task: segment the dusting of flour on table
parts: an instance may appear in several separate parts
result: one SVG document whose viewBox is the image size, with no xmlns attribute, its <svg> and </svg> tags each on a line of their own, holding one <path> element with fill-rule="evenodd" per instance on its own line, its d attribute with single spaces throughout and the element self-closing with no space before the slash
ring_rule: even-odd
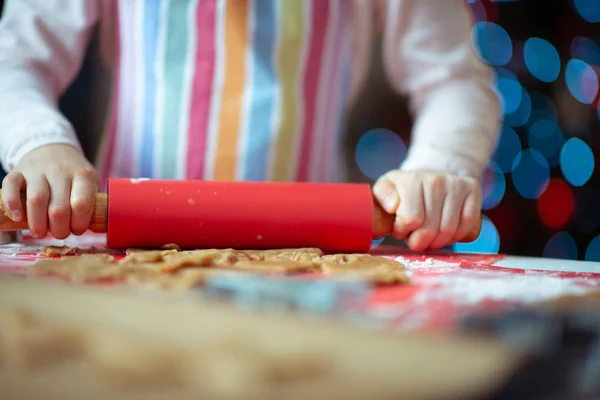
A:
<svg viewBox="0 0 600 400">
<path fill-rule="evenodd" d="M 408 269 L 416 270 L 417 269 L 428 269 L 434 267 L 437 269 L 444 268 L 453 269 L 460 266 L 460 262 L 452 262 L 442 261 L 436 260 L 432 258 L 428 258 L 423 261 L 418 261 L 406 259 L 405 257 L 401 256 L 395 258 L 395 260 L 406 265 Z"/>
<path fill-rule="evenodd" d="M 598 282 L 587 280 L 583 278 L 567 278 L 538 273 L 524 274 L 500 273 L 488 274 L 472 271 L 458 275 L 434 276 L 427 278 L 427 285 L 438 286 L 436 290 L 430 290 L 419 293 L 414 300 L 415 302 L 428 301 L 433 299 L 448 298 L 457 304 L 476 304 L 486 300 L 495 300 L 528 303 L 548 300 L 566 295 L 582 295 L 599 288 Z"/>
</svg>

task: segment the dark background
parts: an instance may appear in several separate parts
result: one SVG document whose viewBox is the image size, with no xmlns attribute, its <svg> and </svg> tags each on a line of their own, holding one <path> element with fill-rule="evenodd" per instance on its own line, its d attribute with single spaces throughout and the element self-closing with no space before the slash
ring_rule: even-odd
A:
<svg viewBox="0 0 600 400">
<path fill-rule="evenodd" d="M 468 0 L 468 4 L 477 22 L 473 39 L 480 56 L 494 67 L 499 92 L 508 108 L 517 110 L 505 116 L 503 134 L 493 161 L 483 180 L 486 218 L 482 235 L 474 244 L 456 248 L 462 251 L 502 252 L 520 255 L 583 259 L 600 261 L 600 182 L 595 161 L 600 153 L 600 113 L 596 88 L 600 71 L 600 0 L 532 0 L 510 1 Z M 385 170 L 398 165 L 409 142 L 411 119 L 406 107 L 406 100 L 391 91 L 378 61 L 379 48 L 374 48 L 371 84 L 365 89 L 360 102 L 350 110 L 347 124 L 346 161 L 353 181 L 372 182 L 373 171 Z M 79 77 L 60 102 L 61 109 L 73 123 L 78 132 L 85 132 L 88 124 L 91 93 L 94 89 L 93 70 L 97 60 L 92 50 Z M 547 79 L 548 73 L 555 64 L 547 53 L 529 53 L 530 59 L 537 57 L 537 67 L 526 62 L 528 53 L 526 42 L 532 38 L 550 45 L 560 57 L 560 71 L 555 79 Z M 580 163 L 582 158 L 567 152 L 571 138 L 577 138 L 592 151 L 594 163 L 591 178 L 587 179 L 590 164 Z M 531 164 L 525 163 L 530 148 L 539 151 Z M 583 67 L 583 75 L 574 73 L 570 66 Z M 524 98 L 531 99 L 529 109 L 524 111 Z M 84 143 L 90 156 L 92 144 Z M 515 147 L 515 138 L 519 138 L 520 146 Z M 538 120 L 545 121 L 533 129 Z M 581 92 L 587 96 L 582 102 Z M 509 161 L 517 157 L 512 166 Z"/>
</svg>

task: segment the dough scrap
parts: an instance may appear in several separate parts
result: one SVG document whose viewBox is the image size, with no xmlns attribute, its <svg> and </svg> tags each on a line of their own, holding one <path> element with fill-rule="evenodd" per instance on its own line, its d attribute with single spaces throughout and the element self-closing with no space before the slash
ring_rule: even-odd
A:
<svg viewBox="0 0 600 400">
<path fill-rule="evenodd" d="M 166 255 L 177 253 L 177 250 L 153 250 L 145 251 L 141 250 L 137 250 L 127 254 L 125 258 L 120 261 L 121 264 L 127 264 L 150 263 L 159 262 L 164 261 Z"/>
<path fill-rule="evenodd" d="M 279 260 L 275 259 L 269 259 L 262 261 L 257 261 L 253 260 L 249 261 L 244 261 L 229 265 L 218 265 L 216 266 L 225 269 L 248 272 L 267 274 L 289 274 L 315 271 L 315 265 L 311 262 L 297 262 L 287 259 L 283 259 Z"/>
<path fill-rule="evenodd" d="M 120 280 L 129 273 L 142 268 L 142 266 L 129 266 L 119 265 L 116 261 L 114 257 L 106 254 L 91 255 L 71 256 L 54 260 L 39 260 L 30 266 L 28 273 L 34 275 L 46 275 L 57 276 L 72 282 L 84 283 L 111 280 Z"/>
<path fill-rule="evenodd" d="M 162 249 L 165 250 L 173 250 L 180 251 L 182 250 L 180 246 L 174 243 L 170 243 L 162 246 Z"/>
<path fill-rule="evenodd" d="M 126 283 L 132 286 L 148 289 L 157 290 L 165 290 L 180 291 L 184 292 L 202 284 L 206 281 L 207 277 L 211 274 L 211 271 L 204 269 L 187 269 L 175 274 L 161 274 L 160 272 L 153 270 L 142 271 L 130 274 L 126 278 Z"/>
<path fill-rule="evenodd" d="M 398 267 L 404 267 L 403 265 L 394 260 L 385 257 L 377 256 L 373 256 L 369 254 L 335 254 L 333 255 L 326 255 L 320 258 L 318 261 L 321 265 L 326 264 L 331 264 L 344 265 L 350 267 L 361 267 L 387 265 Z"/>
<path fill-rule="evenodd" d="M 208 267 L 217 264 L 219 261 L 215 250 L 197 250 L 195 251 L 187 251 L 166 255 L 164 258 L 163 263 L 157 267 L 159 271 L 170 273 L 177 271 L 184 268 L 199 267 Z M 222 255 L 221 258 L 226 258 L 228 255 Z"/>
<path fill-rule="evenodd" d="M 87 254 L 94 254 L 101 253 L 103 250 L 93 247 L 86 249 L 82 249 L 77 247 L 63 246 L 44 246 L 41 251 L 41 255 L 48 257 L 58 257 L 78 255 Z"/>
<path fill-rule="evenodd" d="M 334 276 L 345 276 L 352 277 L 364 280 L 372 284 L 379 285 L 390 285 L 407 283 L 409 278 L 405 270 L 401 265 L 395 266 L 387 264 L 371 265 L 361 265 L 359 264 L 349 265 L 330 263 L 326 263 L 321 266 L 323 272 L 327 275 Z"/>
<path fill-rule="evenodd" d="M 246 250 L 241 252 L 246 254 L 251 260 L 257 261 L 274 260 L 285 259 L 298 262 L 313 262 L 323 255 L 322 250 L 315 248 L 300 248 L 298 249 L 284 249 L 262 250 Z"/>
</svg>

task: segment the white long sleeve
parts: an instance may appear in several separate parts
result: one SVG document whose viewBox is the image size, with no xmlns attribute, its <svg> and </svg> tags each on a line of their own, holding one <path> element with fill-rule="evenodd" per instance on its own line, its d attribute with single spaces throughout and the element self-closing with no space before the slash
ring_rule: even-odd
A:
<svg viewBox="0 0 600 400">
<path fill-rule="evenodd" d="M 82 63 L 92 29 L 98 18 L 97 2 L 93 0 L 7 0 L 0 24 L 0 160 L 5 170 L 11 170 L 22 157 L 35 148 L 52 143 L 64 143 L 80 147 L 71 125 L 60 113 L 57 106 L 58 99 L 77 75 Z"/>
<path fill-rule="evenodd" d="M 492 89 L 490 69 L 477 57 L 472 47 L 471 36 L 472 20 L 464 0 L 417 0 L 411 1 L 389 0 L 384 44 L 386 69 L 394 85 L 399 91 L 409 94 L 415 118 L 411 145 L 404 163 L 401 168 L 408 171 L 421 170 L 447 171 L 462 176 L 480 177 L 486 166 L 495 145 L 499 123 L 500 102 Z"/>
</svg>

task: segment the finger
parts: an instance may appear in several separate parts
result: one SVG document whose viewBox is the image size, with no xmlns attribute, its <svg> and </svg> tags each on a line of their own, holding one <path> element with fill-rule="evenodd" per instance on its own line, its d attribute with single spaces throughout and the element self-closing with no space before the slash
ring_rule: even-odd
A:
<svg viewBox="0 0 600 400">
<path fill-rule="evenodd" d="M 21 193 L 25 184 L 25 180 L 23 176 L 20 172 L 15 171 L 8 174 L 3 181 L 2 186 L 2 199 L 9 218 L 15 222 L 19 222 L 23 220 L 25 211 L 22 204 L 21 197 Z"/>
<path fill-rule="evenodd" d="M 373 188 L 373 193 L 375 197 L 383 209 L 390 214 L 395 214 L 399 205 L 399 197 L 397 193 L 396 188 L 392 182 L 388 179 L 382 176 L 375 184 Z"/>
<path fill-rule="evenodd" d="M 71 221 L 71 230 L 75 235 L 80 235 L 86 232 L 89 226 L 93 211 L 95 201 L 95 197 L 98 190 L 97 180 L 94 172 L 86 170 L 74 177 L 72 184 L 71 196 L 70 203 L 72 212 Z"/>
<path fill-rule="evenodd" d="M 396 217 L 394 225 L 394 236 L 401 240 L 406 238 L 412 232 L 423 224 L 425 217 L 425 209 L 423 188 L 421 179 L 413 183 L 398 182 L 396 186 L 397 190 L 401 199 L 400 204 L 396 213 Z"/>
<path fill-rule="evenodd" d="M 436 250 L 440 249 L 448 245 L 453 244 L 452 240 L 456 233 L 459 226 L 461 214 L 465 200 L 468 194 L 465 189 L 464 186 L 457 183 L 452 185 L 449 189 L 450 192 L 447 196 L 443 204 L 440 224 L 437 236 L 431 244 L 429 248 Z"/>
<path fill-rule="evenodd" d="M 53 237 L 57 239 L 64 239 L 68 237 L 70 233 L 71 219 L 70 201 L 71 185 L 71 177 L 63 175 L 48 176 L 48 181 L 50 188 L 50 200 L 48 210 L 49 229 Z"/>
<path fill-rule="evenodd" d="M 463 206 L 459 226 L 453 239 L 454 242 L 458 242 L 464 240 L 479 222 L 481 218 L 481 212 L 482 198 L 480 190 L 473 190 L 468 195 Z"/>
<path fill-rule="evenodd" d="M 39 174 L 29 176 L 25 175 L 26 184 L 27 186 L 26 191 L 27 207 L 28 223 L 29 229 L 33 237 L 38 238 L 42 238 L 46 236 L 48 228 L 48 213 L 49 195 L 50 195 L 48 183 L 44 175 Z"/>
<path fill-rule="evenodd" d="M 417 252 L 421 252 L 429 248 L 432 243 L 438 235 L 442 213 L 442 209 L 446 195 L 446 186 L 445 181 L 442 177 L 434 176 L 429 178 L 423 183 L 423 187 L 425 210 L 425 218 L 423 224 L 411 234 L 406 243 L 410 249 Z"/>
</svg>

